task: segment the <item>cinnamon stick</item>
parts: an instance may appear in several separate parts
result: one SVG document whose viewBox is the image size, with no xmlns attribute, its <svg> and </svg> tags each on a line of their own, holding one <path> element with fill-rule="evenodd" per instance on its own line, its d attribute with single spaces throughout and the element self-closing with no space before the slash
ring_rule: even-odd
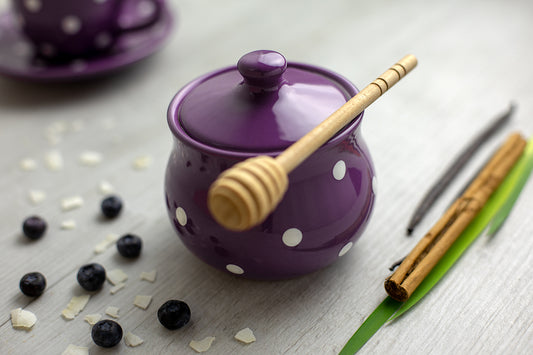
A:
<svg viewBox="0 0 533 355">
<path fill-rule="evenodd" d="M 526 140 L 517 132 L 508 137 L 506 141 L 485 166 L 460 198 L 455 201 L 440 219 L 420 241 L 392 275 L 385 282 L 385 288 L 390 297 L 401 302 L 406 301 L 438 262 L 454 242 L 475 217 L 514 165 L 522 153 L 526 145 Z"/>
<path fill-rule="evenodd" d="M 450 184 L 460 171 L 482 145 L 506 123 L 507 123 L 515 110 L 515 104 L 511 103 L 507 111 L 501 115 L 496 119 L 477 136 L 467 146 L 454 161 L 431 187 L 423 198 L 419 203 L 409 222 L 407 229 L 407 235 L 411 235 L 414 229 L 422 219 L 426 213 L 443 192 Z"/>
</svg>

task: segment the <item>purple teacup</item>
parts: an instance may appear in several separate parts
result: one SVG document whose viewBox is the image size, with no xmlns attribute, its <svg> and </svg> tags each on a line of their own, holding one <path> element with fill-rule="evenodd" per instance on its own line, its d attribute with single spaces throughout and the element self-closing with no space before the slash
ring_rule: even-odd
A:
<svg viewBox="0 0 533 355">
<path fill-rule="evenodd" d="M 51 60 L 59 60 L 67 58 L 92 56 L 106 52 L 112 47 L 117 37 L 126 32 L 142 30 L 154 24 L 159 18 L 163 0 L 144 0 L 140 1 L 124 0 L 12 0 L 14 10 L 19 16 L 22 30 L 31 42 L 33 42 L 39 55 Z M 138 5 L 135 10 L 139 12 L 138 16 L 133 17 L 139 20 L 131 24 L 131 19 L 123 15 L 130 15 L 132 4 Z"/>
</svg>

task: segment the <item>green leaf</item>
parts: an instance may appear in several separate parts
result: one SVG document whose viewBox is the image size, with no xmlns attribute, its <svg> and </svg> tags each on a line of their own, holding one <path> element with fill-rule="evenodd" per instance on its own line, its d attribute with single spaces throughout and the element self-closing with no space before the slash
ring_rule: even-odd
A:
<svg viewBox="0 0 533 355">
<path fill-rule="evenodd" d="M 446 273 L 468 247 L 486 228 L 494 218 L 496 231 L 510 212 L 533 168 L 533 136 L 529 141 L 523 154 L 499 187 L 490 198 L 478 215 L 469 225 L 419 286 L 405 303 L 398 302 L 389 297 L 384 300 L 365 321 L 349 340 L 338 355 L 351 355 L 356 353 L 387 321 L 391 321 L 399 317 L 406 312 L 425 296 Z"/>
<path fill-rule="evenodd" d="M 515 190 L 516 182 L 521 182 L 523 187 L 529 175 L 533 161 L 533 138 L 531 138 L 524 153 L 507 176 L 499 187 L 490 198 L 478 215 L 463 232 L 443 257 L 414 292 L 411 296 L 399 309 L 391 319 L 391 321 L 399 317 L 413 306 L 429 292 L 432 288 L 445 274 L 468 247 L 483 231 L 499 211 L 506 212 L 505 216 L 509 213 L 522 188 Z"/>
<path fill-rule="evenodd" d="M 379 330 L 381 326 L 387 322 L 390 318 L 403 303 L 396 301 L 389 297 L 387 297 L 373 312 L 365 321 L 348 341 L 339 354 L 340 355 L 350 355 L 354 354 Z"/>
<path fill-rule="evenodd" d="M 487 234 L 491 236 L 497 232 L 509 215 L 514 205 L 533 170 L 533 139 L 531 139 L 526 147 L 523 158 L 518 162 L 514 168 L 517 172 L 515 181 L 512 184 L 512 189 L 507 199 L 501 208 L 497 213 L 492 220 Z"/>
</svg>

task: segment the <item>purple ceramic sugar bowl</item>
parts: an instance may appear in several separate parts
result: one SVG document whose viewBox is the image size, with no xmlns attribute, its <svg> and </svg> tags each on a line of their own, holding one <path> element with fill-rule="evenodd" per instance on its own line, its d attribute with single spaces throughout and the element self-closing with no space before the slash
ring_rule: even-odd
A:
<svg viewBox="0 0 533 355">
<path fill-rule="evenodd" d="M 358 92 L 355 86 L 344 78 L 330 71 L 307 64 L 288 63 L 281 54 L 271 51 L 255 51 L 242 56 L 238 65 L 221 69 L 198 78 L 188 84 L 175 95 L 168 108 L 168 123 L 175 140 L 168 163 L 165 180 L 166 205 L 172 225 L 186 247 L 205 262 L 221 270 L 253 279 L 284 279 L 306 274 L 327 266 L 344 255 L 361 235 L 369 220 L 374 203 L 376 182 L 371 157 L 360 132 L 362 113 L 289 175 L 289 188 L 280 204 L 262 224 L 244 232 L 228 231 L 216 223 L 207 209 L 207 190 L 221 172 L 238 162 L 259 154 L 275 156 L 312 129 Z"/>
<path fill-rule="evenodd" d="M 117 37 L 122 33 L 144 29 L 156 22 L 160 15 L 161 11 L 162 0 L 144 0 L 136 2 L 138 9 L 131 10 L 131 0 L 11 0 L 13 9 L 18 15 L 22 31 L 35 46 L 36 52 L 47 59 L 56 59 L 88 56 L 108 51 L 113 45 Z M 131 18 L 131 11 L 145 12 L 144 19 L 137 23 L 122 24 Z"/>
</svg>

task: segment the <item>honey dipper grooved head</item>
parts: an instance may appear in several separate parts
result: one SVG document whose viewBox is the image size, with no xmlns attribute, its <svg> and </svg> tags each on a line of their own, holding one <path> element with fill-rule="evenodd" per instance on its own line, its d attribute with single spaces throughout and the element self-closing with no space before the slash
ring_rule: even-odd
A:
<svg viewBox="0 0 533 355">
<path fill-rule="evenodd" d="M 208 193 L 208 207 L 215 220 L 221 225 L 227 229 L 235 231 L 244 231 L 262 222 L 275 208 L 282 198 L 288 186 L 288 180 L 287 175 L 281 166 L 270 156 L 258 156 L 244 161 L 223 172 L 211 186 Z"/>
</svg>

